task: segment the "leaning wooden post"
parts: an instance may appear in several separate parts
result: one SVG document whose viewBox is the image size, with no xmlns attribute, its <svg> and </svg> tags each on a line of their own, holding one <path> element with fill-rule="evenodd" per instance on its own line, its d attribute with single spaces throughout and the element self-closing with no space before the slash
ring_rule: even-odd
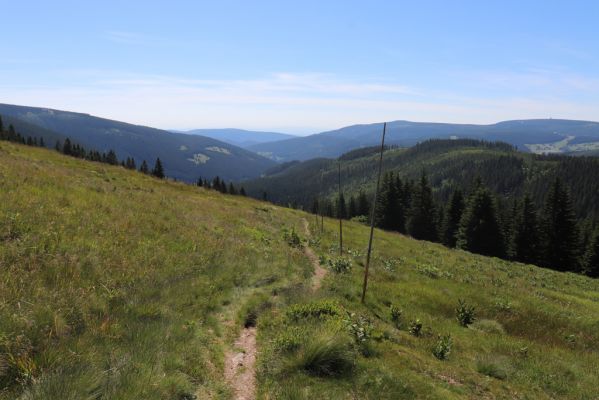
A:
<svg viewBox="0 0 599 400">
<path fill-rule="evenodd" d="M 361 301 L 363 303 L 365 302 L 365 298 L 367 287 L 370 261 L 374 227 L 374 223 L 376 204 L 380 181 L 382 167 L 382 163 L 384 148 L 384 144 L 386 129 L 386 123 L 384 123 L 381 146 L 380 153 L 377 181 L 373 202 L 371 210 L 371 219 L 370 234 L 367 255 L 365 267 L 363 287 Z"/>
<path fill-rule="evenodd" d="M 342 256 L 343 252 L 343 240 L 342 217 L 341 210 L 342 212 L 341 205 L 341 199 L 342 194 L 341 187 L 341 167 L 340 169 L 341 164 L 339 160 L 338 165 L 338 208 L 337 212 L 339 220 L 339 255 Z"/>
<path fill-rule="evenodd" d="M 321 208 L 321 236 L 324 232 L 324 211 L 325 213 L 324 205 L 324 201 L 323 204 Z M 320 193 L 322 193 L 323 187 L 323 183 L 324 169 L 322 169 L 321 172 L 320 189 Z"/>
</svg>

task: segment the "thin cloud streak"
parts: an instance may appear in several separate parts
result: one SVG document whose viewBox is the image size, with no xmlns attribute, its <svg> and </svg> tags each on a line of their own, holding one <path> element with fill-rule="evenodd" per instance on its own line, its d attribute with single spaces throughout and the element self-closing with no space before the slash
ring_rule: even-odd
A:
<svg viewBox="0 0 599 400">
<path fill-rule="evenodd" d="M 314 133 L 353 124 L 402 119 L 428 121 L 471 123 L 491 123 L 507 119 L 548 118 L 596 119 L 599 100 L 581 102 L 549 95 L 531 96 L 506 95 L 491 97 L 457 95 L 451 92 L 430 91 L 390 82 L 360 81 L 340 78 L 329 74 L 278 73 L 259 79 L 215 80 L 190 79 L 155 75 L 146 76 L 98 71 L 80 71 L 77 75 L 79 84 L 68 87 L 16 87 L 0 89 L 0 102 L 48 107 L 89 113 L 104 117 L 161 128 L 184 129 L 212 127 L 237 127 L 249 129 L 280 130 L 301 134 Z M 595 83 L 584 80 L 565 82 L 573 89 Z M 543 84 L 533 79 L 529 85 Z M 517 81 L 527 81 L 517 76 Z M 510 82 L 502 78 L 500 82 Z"/>
</svg>

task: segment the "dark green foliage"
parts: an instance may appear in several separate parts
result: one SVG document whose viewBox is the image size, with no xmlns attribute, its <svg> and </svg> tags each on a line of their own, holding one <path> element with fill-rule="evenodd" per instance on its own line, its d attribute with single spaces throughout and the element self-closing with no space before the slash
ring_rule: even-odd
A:
<svg viewBox="0 0 599 400">
<path fill-rule="evenodd" d="M 442 229 L 442 240 L 445 245 L 449 247 L 456 247 L 457 235 L 459 228 L 461 218 L 464 210 L 465 204 L 462 190 L 456 189 L 452 195 L 444 217 Z"/>
<path fill-rule="evenodd" d="M 434 201 L 432 195 L 432 190 L 429 184 L 426 174 L 423 172 L 419 183 L 413 193 L 412 198 L 412 206 L 410 212 L 410 218 L 408 222 L 408 232 L 415 238 L 421 240 L 436 241 L 438 238 L 438 231 L 435 219 L 436 215 Z"/>
<path fill-rule="evenodd" d="M 360 191 L 358 196 L 357 203 L 357 208 L 356 215 L 367 216 L 371 215 L 370 214 L 370 203 L 365 192 L 364 191 Z"/>
<path fill-rule="evenodd" d="M 446 335 L 441 337 L 440 337 L 438 341 L 434 347 L 433 346 L 432 352 L 435 357 L 440 360 L 446 360 L 450 354 L 452 345 L 452 340 L 451 335 Z"/>
<path fill-rule="evenodd" d="M 338 218 L 347 218 L 347 211 L 346 202 L 343 193 L 340 193 L 340 194 L 336 203 L 336 207 L 335 211 L 337 219 Z"/>
<path fill-rule="evenodd" d="M 505 254 L 505 249 L 504 240 L 497 216 L 495 201 L 493 197 L 487 188 L 483 186 L 475 188 L 469 198 L 461 220 L 458 235 L 457 246 L 462 249 L 481 254 L 490 256 L 503 257 Z"/>
<path fill-rule="evenodd" d="M 530 196 L 526 194 L 522 202 L 520 209 L 518 209 L 514 220 L 514 235 L 513 248 L 514 258 L 518 261 L 531 264 L 538 264 L 541 259 L 542 253 L 540 232 L 537 213 L 535 206 Z"/>
<path fill-rule="evenodd" d="M 140 172 L 144 174 L 149 174 L 149 168 L 147 164 L 146 160 L 143 160 L 141 165 L 139 169 Z"/>
<path fill-rule="evenodd" d="M 62 153 L 66 155 L 72 155 L 72 146 L 71 142 L 69 138 L 67 138 L 64 142 L 62 149 Z"/>
<path fill-rule="evenodd" d="M 599 278 L 599 228 L 594 234 L 589 244 L 588 249 L 586 253 L 585 260 L 585 273 L 589 276 L 595 278 Z"/>
<path fill-rule="evenodd" d="M 400 207 L 400 196 L 393 173 L 385 173 L 382 180 L 381 185 L 380 194 L 377 198 L 375 217 L 375 224 L 382 229 L 391 230 L 398 230 L 399 226 L 403 225 L 403 213 L 400 217 L 401 208 Z"/>
<path fill-rule="evenodd" d="M 578 271 L 580 267 L 579 259 L 580 251 L 579 233 L 575 214 L 569 192 L 560 179 L 556 179 L 553 183 L 548 195 L 544 213 L 545 219 L 544 223 L 545 239 L 545 264 L 561 271 Z"/>
<path fill-rule="evenodd" d="M 230 183 L 229 184 L 228 193 L 232 195 L 237 195 L 237 191 L 232 182 Z"/>
<path fill-rule="evenodd" d="M 165 177 L 164 172 L 164 170 L 160 158 L 157 158 L 153 169 L 152 171 L 152 175 L 156 177 L 161 179 Z"/>
<path fill-rule="evenodd" d="M 240 189 L 239 195 L 240 194 L 242 196 L 246 196 L 246 192 L 243 186 Z"/>
<path fill-rule="evenodd" d="M 416 337 L 418 337 L 422 336 L 422 330 L 423 326 L 422 322 L 418 319 L 411 321 L 408 328 L 408 332 L 412 335 Z"/>
<path fill-rule="evenodd" d="M 467 304 L 464 300 L 460 299 L 456 308 L 456 318 L 461 326 L 467 327 L 474 322 L 476 318 L 475 315 L 475 308 Z"/>
</svg>

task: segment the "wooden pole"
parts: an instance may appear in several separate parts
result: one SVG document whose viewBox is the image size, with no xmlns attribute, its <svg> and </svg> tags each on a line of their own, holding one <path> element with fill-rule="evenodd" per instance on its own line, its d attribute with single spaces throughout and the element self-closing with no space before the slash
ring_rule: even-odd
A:
<svg viewBox="0 0 599 400">
<path fill-rule="evenodd" d="M 324 199 L 321 198 L 323 203 L 321 209 L 321 236 L 324 232 L 324 214 L 325 210 L 324 205 Z M 321 172 L 320 188 L 320 192 L 322 195 L 323 185 L 323 181 L 324 169 L 322 169 Z"/>
<path fill-rule="evenodd" d="M 362 292 L 361 303 L 363 304 L 365 301 L 367 287 L 372 245 L 373 238 L 374 224 L 375 213 L 377 198 L 380 182 L 381 173 L 382 167 L 382 162 L 384 149 L 384 145 L 386 130 L 386 123 L 384 123 L 381 146 L 380 153 L 377 181 L 373 202 L 371 210 L 371 219 L 370 234 L 367 255 L 364 276 L 363 288 Z"/>
<path fill-rule="evenodd" d="M 341 203 L 341 197 L 342 193 L 341 188 L 341 164 L 339 160 L 338 165 L 338 210 L 337 210 L 339 221 L 339 255 L 342 256 L 343 252 L 343 230 L 342 226 Z"/>
</svg>

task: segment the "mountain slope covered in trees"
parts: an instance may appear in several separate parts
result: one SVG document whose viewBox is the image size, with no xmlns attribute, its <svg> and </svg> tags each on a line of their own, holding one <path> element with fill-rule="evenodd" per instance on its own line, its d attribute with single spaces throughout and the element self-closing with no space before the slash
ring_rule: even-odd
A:
<svg viewBox="0 0 599 400">
<path fill-rule="evenodd" d="M 235 336 L 249 324 L 257 330 L 256 392 L 259 398 L 461 399 L 478 398 L 593 399 L 599 377 L 598 281 L 580 275 L 551 271 L 452 249 L 377 229 L 366 303 L 360 303 L 364 256 L 369 229 L 351 220 L 344 223 L 344 257 L 338 258 L 338 221 L 326 218 L 321 229 L 313 215 L 211 190 L 158 179 L 114 166 L 68 157 L 55 151 L 2 141 L 0 145 L 0 361 L 0 399 L 44 400 L 137 398 L 154 399 L 231 398 L 231 388 L 225 377 L 224 356 L 234 350 Z M 312 289 L 313 266 L 303 250 L 309 246 L 328 268 L 320 289 Z"/>
<path fill-rule="evenodd" d="M 67 137 L 86 148 L 104 152 L 114 150 L 119 159 L 134 158 L 138 166 L 145 160 L 150 164 L 159 157 L 163 161 L 166 175 L 173 178 L 193 182 L 201 176 L 211 178 L 218 175 L 228 180 L 239 180 L 258 176 L 266 169 L 274 165 L 273 161 L 233 145 L 203 136 L 177 133 L 100 118 L 86 114 L 39 108 L 0 104 L 0 115 L 15 126 L 18 131 L 23 131 L 28 136 L 49 136 L 45 141 L 48 147 L 54 147 L 56 140 Z M 35 127 L 39 127 L 38 131 L 34 133 Z"/>
<path fill-rule="evenodd" d="M 591 151 L 599 149 L 599 122 L 551 119 L 531 120 L 506 121 L 490 125 L 455 124 L 441 123 L 425 123 L 405 121 L 394 121 L 387 124 L 387 144 L 407 147 L 429 139 L 469 138 L 490 141 L 501 141 L 509 143 L 521 150 L 542 153 L 558 153 Z M 250 149 L 279 161 L 304 160 L 320 157 L 336 157 L 350 150 L 375 145 L 380 142 L 383 123 L 356 125 L 304 137 L 254 145 Z"/>
<path fill-rule="evenodd" d="M 212 138 L 244 148 L 263 143 L 284 140 L 294 138 L 295 136 L 287 134 L 275 132 L 251 131 L 250 130 L 226 128 L 227 129 L 196 129 L 185 131 L 183 133 L 196 135 L 200 135 Z"/>
</svg>

